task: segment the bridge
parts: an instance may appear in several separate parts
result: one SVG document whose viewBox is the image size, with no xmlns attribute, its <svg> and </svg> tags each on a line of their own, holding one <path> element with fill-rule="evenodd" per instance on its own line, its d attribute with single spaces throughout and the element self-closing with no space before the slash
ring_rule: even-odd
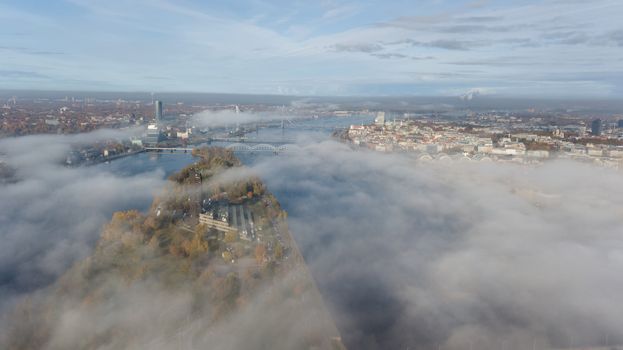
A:
<svg viewBox="0 0 623 350">
<path fill-rule="evenodd" d="M 254 153 L 271 153 L 276 154 L 294 152 L 300 148 L 294 144 L 275 144 L 261 143 L 255 144 L 235 142 L 224 146 L 224 148 L 229 149 L 235 152 Z M 181 153 L 191 153 L 196 147 L 146 147 L 143 149 L 147 152 L 158 152 Z"/>
<path fill-rule="evenodd" d="M 209 143 L 215 142 L 224 143 L 232 143 L 259 144 L 280 145 L 293 144 L 297 141 L 293 139 L 280 138 L 276 139 L 258 139 L 242 137 L 217 137 L 215 138 L 210 138 L 206 141 Z"/>
<path fill-rule="evenodd" d="M 233 143 L 224 147 L 232 150 L 235 152 L 264 153 L 269 152 L 274 154 L 294 152 L 300 148 L 296 144 L 286 144 L 278 145 L 266 144 L 262 143 L 262 144 L 251 145 L 243 143 Z"/>
<path fill-rule="evenodd" d="M 181 152 L 185 153 L 192 152 L 194 148 L 182 147 L 159 147 L 155 146 L 153 147 L 146 147 L 145 146 L 144 151 L 151 152 L 168 152 L 172 153 Z"/>
</svg>

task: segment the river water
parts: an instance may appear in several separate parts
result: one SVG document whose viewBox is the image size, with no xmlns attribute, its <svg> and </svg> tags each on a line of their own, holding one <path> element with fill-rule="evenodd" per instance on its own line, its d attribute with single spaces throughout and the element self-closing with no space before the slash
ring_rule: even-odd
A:
<svg viewBox="0 0 623 350">
<path fill-rule="evenodd" d="M 297 120 L 285 123 L 285 128 L 262 128 L 255 132 L 247 134 L 248 138 L 276 140 L 282 139 L 295 140 L 302 143 L 319 142 L 330 139 L 333 131 L 338 128 L 344 128 L 354 124 L 366 124 L 372 122 L 374 116 L 359 116 L 345 117 L 329 117 L 313 119 Z M 194 162 L 194 158 L 188 153 L 165 153 L 142 153 L 114 160 L 108 163 L 102 163 L 94 166 L 100 169 L 121 176 L 131 176 L 152 173 L 156 171 L 162 172 L 164 178 Z M 275 155 L 260 153 L 253 154 L 241 152 L 238 156 L 244 164 L 249 165 L 261 160 L 262 157 L 274 157 Z M 287 210 L 288 206 L 288 196 L 277 196 L 280 202 Z M 137 210 L 145 210 L 150 206 L 151 202 L 146 202 Z"/>
</svg>

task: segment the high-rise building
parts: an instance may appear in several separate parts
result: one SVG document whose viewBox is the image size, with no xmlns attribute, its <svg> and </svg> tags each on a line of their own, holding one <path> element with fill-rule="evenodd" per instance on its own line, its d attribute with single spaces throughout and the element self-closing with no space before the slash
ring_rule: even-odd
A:
<svg viewBox="0 0 623 350">
<path fill-rule="evenodd" d="M 379 112 L 378 112 L 374 122 L 377 126 L 381 126 L 385 125 L 385 112 L 381 111 Z"/>
<path fill-rule="evenodd" d="M 623 119 L 619 120 L 618 121 L 618 125 L 617 123 L 618 128 L 623 128 Z"/>
<path fill-rule="evenodd" d="M 600 119 L 596 119 L 592 121 L 591 126 L 591 131 L 593 136 L 598 136 L 602 134 L 602 120 Z"/>
<path fill-rule="evenodd" d="M 156 100 L 154 104 L 155 108 L 155 121 L 157 122 L 161 121 L 162 117 L 163 107 L 162 101 Z"/>
<path fill-rule="evenodd" d="M 147 131 L 146 136 L 144 140 L 144 143 L 149 146 L 156 146 L 159 142 L 163 140 L 162 134 L 161 133 L 157 124 L 149 124 L 147 128 Z"/>
</svg>

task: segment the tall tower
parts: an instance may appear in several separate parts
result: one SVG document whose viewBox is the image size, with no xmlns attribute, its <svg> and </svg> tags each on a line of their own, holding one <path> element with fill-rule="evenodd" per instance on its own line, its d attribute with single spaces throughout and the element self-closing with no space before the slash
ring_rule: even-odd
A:
<svg viewBox="0 0 623 350">
<path fill-rule="evenodd" d="M 155 121 L 156 123 L 160 122 L 162 118 L 163 106 L 162 101 L 158 100 L 156 100 L 154 104 L 155 108 Z"/>
<path fill-rule="evenodd" d="M 596 119 L 592 121 L 591 126 L 592 135 L 594 136 L 598 136 L 601 135 L 602 131 L 602 123 L 601 119 Z"/>
</svg>

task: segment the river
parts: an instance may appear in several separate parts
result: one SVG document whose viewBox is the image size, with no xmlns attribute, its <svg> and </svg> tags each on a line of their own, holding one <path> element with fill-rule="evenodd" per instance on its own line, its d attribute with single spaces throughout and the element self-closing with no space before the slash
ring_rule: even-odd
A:
<svg viewBox="0 0 623 350">
<path fill-rule="evenodd" d="M 285 128 L 261 128 L 256 132 L 248 133 L 247 138 L 254 138 L 275 140 L 281 138 L 298 140 L 302 142 L 319 142 L 330 139 L 332 132 L 337 128 L 344 128 L 354 124 L 368 124 L 375 118 L 371 116 L 351 116 L 349 117 L 327 117 L 314 119 L 294 120 L 285 124 Z M 148 152 L 134 155 L 95 165 L 96 168 L 121 176 L 131 176 L 159 171 L 166 177 L 192 163 L 195 159 L 188 153 L 152 153 Z M 244 164 L 251 165 L 265 157 L 275 157 L 264 153 L 239 153 L 238 156 Z M 288 196 L 281 196 L 284 198 L 278 198 L 283 207 L 288 209 Z M 146 202 L 137 210 L 145 210 L 150 206 L 151 202 Z"/>
</svg>

